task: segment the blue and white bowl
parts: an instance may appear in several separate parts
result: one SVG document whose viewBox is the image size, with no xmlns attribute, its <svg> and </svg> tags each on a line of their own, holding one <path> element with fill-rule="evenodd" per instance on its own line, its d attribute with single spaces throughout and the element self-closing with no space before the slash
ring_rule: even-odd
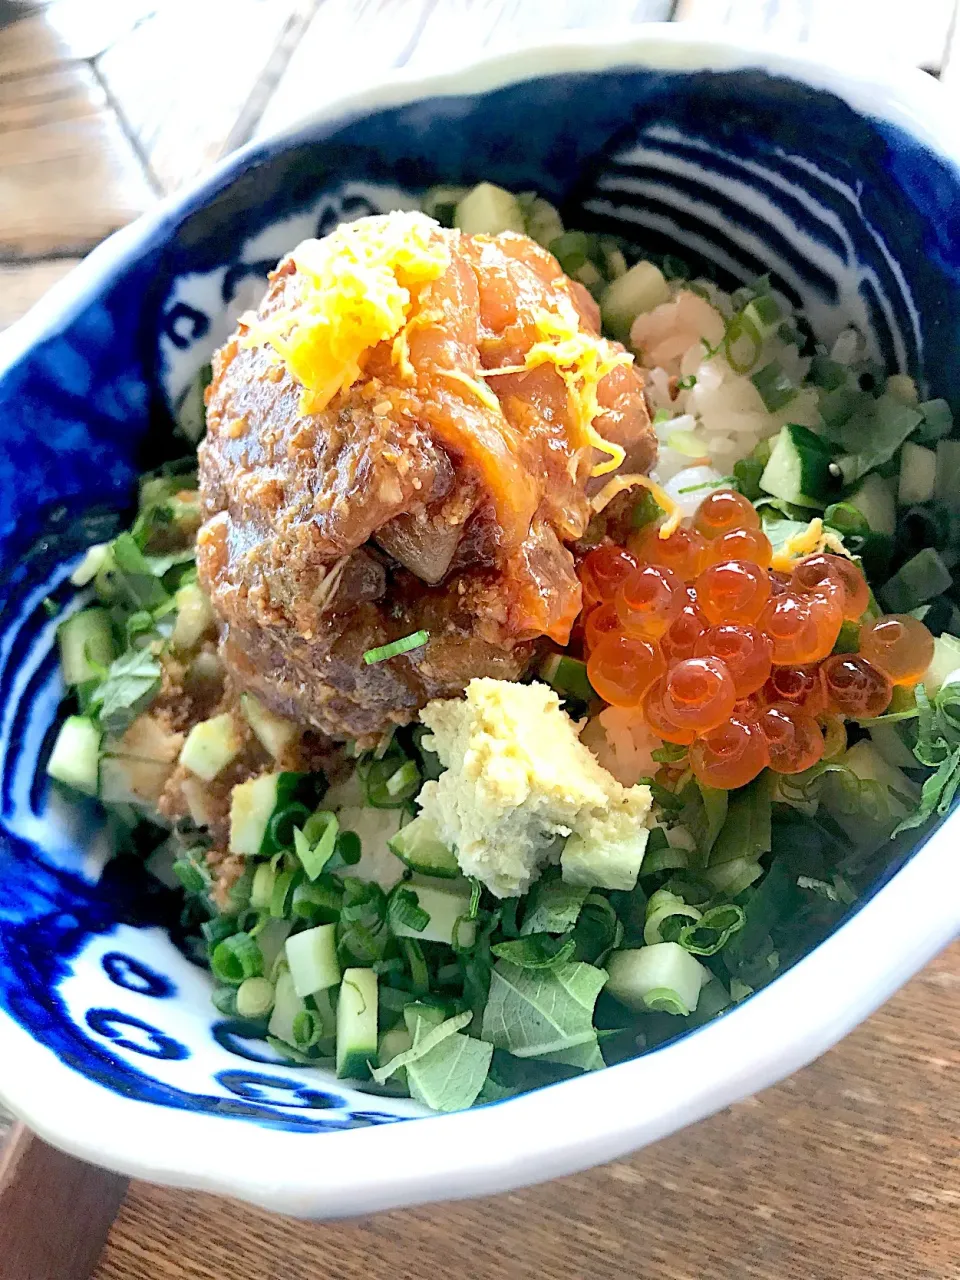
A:
<svg viewBox="0 0 960 1280">
<path fill-rule="evenodd" d="M 106 242 L 0 342 L 0 1097 L 48 1140 L 80 1156 L 135 1176 L 231 1194 L 286 1212 L 320 1217 L 495 1191 L 570 1172 L 648 1143 L 780 1078 L 823 1052 L 922 966 L 960 926 L 959 820 L 954 815 L 919 845 L 819 948 L 731 1013 L 641 1059 L 471 1113 L 426 1118 L 415 1104 L 358 1094 L 320 1072 L 291 1069 L 214 1012 L 207 975 L 189 964 L 167 937 L 143 881 L 103 868 L 106 843 L 97 814 L 52 794 L 38 769 L 62 698 L 51 622 L 42 607 L 87 543 L 103 537 L 110 512 L 129 506 L 136 480 L 198 368 L 262 289 L 267 270 L 300 239 L 360 214 L 412 205 L 426 186 L 488 179 L 513 189 L 535 188 L 563 208 L 568 225 L 606 228 L 711 267 L 726 286 L 767 271 L 827 339 L 853 319 L 885 363 L 918 378 L 924 394 L 960 401 L 960 116 L 937 84 L 918 72 L 861 73 L 832 62 L 693 37 L 684 29 L 653 27 L 616 38 L 574 38 L 485 60 L 453 74 L 391 80 L 231 158 L 204 181 Z"/>
</svg>

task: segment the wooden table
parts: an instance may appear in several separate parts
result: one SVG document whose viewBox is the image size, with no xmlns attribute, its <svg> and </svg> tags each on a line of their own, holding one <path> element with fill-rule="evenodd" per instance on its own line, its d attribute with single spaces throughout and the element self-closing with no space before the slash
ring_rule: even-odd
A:
<svg viewBox="0 0 960 1280">
<path fill-rule="evenodd" d="M 211 1197 L 131 1184 L 92 1276 L 96 1280 L 412 1280 L 428 1275 L 456 1280 L 626 1280 L 960 1280 L 960 944 L 956 944 L 844 1043 L 790 1080 L 628 1160 L 542 1187 L 485 1200 L 380 1215 L 353 1224 L 305 1225 Z M 96 242 L 227 151 L 315 105 L 318 80 L 329 96 L 398 64 L 438 64 L 452 47 L 501 46 L 550 26 L 584 26 L 672 17 L 805 40 L 880 46 L 957 84 L 960 56 L 951 55 L 952 0 L 604 0 L 100 0 L 0 1 L 0 327 L 16 318 Z M 0 1185 L 24 1207 L 15 1242 L 0 1221 L 1 1280 L 86 1280 L 98 1240 L 124 1187 L 52 1152 L 21 1134 L 0 1160 Z M 49 1249 L 49 1240 L 66 1241 L 86 1236 L 70 1258 Z"/>
</svg>

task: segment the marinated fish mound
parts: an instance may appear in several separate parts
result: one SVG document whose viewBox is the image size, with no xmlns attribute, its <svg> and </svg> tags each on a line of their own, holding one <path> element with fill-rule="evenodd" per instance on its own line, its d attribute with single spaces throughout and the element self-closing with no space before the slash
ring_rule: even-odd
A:
<svg viewBox="0 0 960 1280">
<path fill-rule="evenodd" d="M 614 472 L 646 472 L 657 448 L 644 399 L 642 377 L 622 348 L 599 337 L 598 309 L 583 287 L 567 279 L 552 256 L 523 235 L 473 236 L 444 229 L 420 214 L 391 214 L 343 226 L 322 241 L 307 241 L 280 263 L 257 315 L 249 314 L 215 358 L 207 402 L 207 435 L 199 450 L 203 523 L 197 542 L 198 571 L 218 619 L 221 653 L 234 680 L 279 712 L 338 737 L 370 741 L 393 724 L 409 722 L 430 699 L 457 696 L 474 676 L 516 680 L 528 667 L 543 637 L 564 645 L 582 604 L 570 546 L 583 537 L 591 515 L 590 499 Z M 368 665 L 363 653 L 423 629 L 429 642 L 404 656 Z"/>
</svg>

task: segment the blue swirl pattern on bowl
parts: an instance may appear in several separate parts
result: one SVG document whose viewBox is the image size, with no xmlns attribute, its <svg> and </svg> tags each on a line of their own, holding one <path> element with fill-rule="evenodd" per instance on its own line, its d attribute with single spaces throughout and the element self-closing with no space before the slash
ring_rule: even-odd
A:
<svg viewBox="0 0 960 1280">
<path fill-rule="evenodd" d="M 110 532 L 111 512 L 129 504 L 137 474 L 169 437 L 169 412 L 245 305 L 252 304 L 276 258 L 307 234 L 323 234 L 340 220 L 407 204 L 432 183 L 491 180 L 514 189 L 536 189 L 562 206 L 568 225 L 617 231 L 653 251 L 677 253 L 731 286 L 770 270 L 775 286 L 807 311 L 824 337 L 851 319 L 861 325 L 885 365 L 917 376 L 925 393 L 960 400 L 960 365 L 951 350 L 960 328 L 960 181 L 956 172 L 894 127 L 866 119 L 829 93 L 759 71 L 678 73 L 632 69 L 545 77 L 481 95 L 428 99 L 344 120 L 245 154 L 175 209 L 63 330 L 34 346 L 0 377 L 0 1007 L 70 1068 L 111 1090 L 145 1102 L 308 1133 L 384 1122 L 419 1114 L 407 1101 L 362 1095 L 338 1082 L 292 1068 L 216 1014 L 206 997 L 207 977 L 190 965 L 158 926 L 170 906 L 139 877 L 113 865 L 98 879 L 107 836 L 93 807 L 67 801 L 46 787 L 41 769 L 62 694 L 55 656 L 55 625 L 41 608 L 82 548 Z"/>
</svg>

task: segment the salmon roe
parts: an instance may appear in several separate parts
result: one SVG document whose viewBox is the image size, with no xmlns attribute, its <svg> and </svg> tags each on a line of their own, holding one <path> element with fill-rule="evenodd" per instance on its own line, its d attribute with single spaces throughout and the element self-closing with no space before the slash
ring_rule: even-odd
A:
<svg viewBox="0 0 960 1280">
<path fill-rule="evenodd" d="M 666 538 L 660 537 L 660 526 L 648 526 L 629 539 L 630 550 L 639 561 L 662 566 L 670 570 L 685 581 L 693 581 L 701 571 L 707 546 L 706 540 L 694 529 L 682 525 Z"/>
<path fill-rule="evenodd" d="M 578 565 L 585 602 L 583 629 L 589 679 L 599 696 L 613 706 L 635 709 L 659 739 L 689 748 L 689 766 L 702 784 L 726 790 L 744 786 L 767 767 L 779 774 L 799 773 L 847 748 L 847 718 L 865 719 L 882 714 L 890 702 L 894 685 L 913 685 L 922 678 L 933 656 L 933 638 L 923 624 L 907 614 L 868 619 L 859 627 L 859 653 L 833 653 L 843 622 L 862 620 L 872 598 L 860 568 L 845 557 L 824 552 L 772 568 L 775 558 L 754 506 L 733 490 L 716 490 L 702 501 L 693 518 L 663 539 L 652 525 L 630 536 L 628 548 L 605 546 L 590 551 Z"/>
<path fill-rule="evenodd" d="M 766 740 L 758 724 L 751 720 L 733 716 L 727 721 L 695 741 L 690 748 L 690 765 L 697 779 L 707 786 L 726 790 L 744 786 L 758 776 L 769 761 L 769 752 Z"/>
<path fill-rule="evenodd" d="M 760 518 L 752 503 L 737 491 L 730 489 L 718 489 L 709 494 L 699 505 L 693 519 L 693 527 L 707 539 L 712 539 L 735 529 L 760 529 Z"/>
<path fill-rule="evenodd" d="M 629 634 L 656 640 L 662 635 L 686 601 L 686 593 L 681 579 L 669 569 L 660 565 L 641 564 L 623 581 L 615 596 L 615 606 L 620 622 Z"/>
<path fill-rule="evenodd" d="M 720 659 L 715 657 L 694 657 L 675 664 L 667 674 L 663 698 L 666 715 L 680 728 L 702 732 L 716 727 L 731 716 L 736 700 L 735 685 L 728 669 Z"/>
<path fill-rule="evenodd" d="M 591 609 L 586 618 L 584 625 L 584 640 L 586 649 L 588 653 L 597 646 L 605 636 L 619 631 L 621 626 L 619 617 L 613 604 L 608 602 Z"/>
<path fill-rule="evenodd" d="M 888 615 L 866 624 L 861 630 L 860 651 L 865 659 L 885 674 L 893 684 L 913 685 L 919 681 L 931 663 L 934 652 L 933 636 L 921 621 L 909 615 Z"/>
<path fill-rule="evenodd" d="M 744 560 L 756 564 L 762 569 L 768 569 L 772 559 L 772 546 L 768 538 L 760 529 L 747 528 L 731 529 L 707 543 L 703 563 L 703 568 L 731 560 Z"/>
<path fill-rule="evenodd" d="M 636 568 L 638 562 L 635 556 L 625 548 L 602 546 L 590 551 L 584 558 L 579 567 L 579 575 L 585 601 L 589 604 L 595 604 L 612 599 L 622 583 Z"/>
<path fill-rule="evenodd" d="M 774 667 L 763 689 L 764 700 L 769 705 L 780 702 L 785 702 L 801 707 L 812 715 L 817 716 L 826 710 L 827 704 L 826 694 L 817 665 L 805 666 L 780 666 Z"/>
<path fill-rule="evenodd" d="M 769 767 L 775 772 L 783 774 L 799 773 L 817 763 L 824 755 L 824 736 L 814 717 L 802 708 L 790 703 L 777 703 L 767 708 L 760 717 L 759 725 L 767 744 L 769 755 Z"/>
<path fill-rule="evenodd" d="M 697 643 L 708 626 L 706 619 L 696 604 L 687 602 L 673 619 L 660 640 L 660 644 L 663 655 L 669 665 L 695 656 Z"/>
<path fill-rule="evenodd" d="M 816 591 L 818 587 L 826 588 L 828 583 L 838 584 L 842 589 L 843 597 L 841 606 L 844 620 L 856 621 L 861 617 L 869 605 L 869 588 L 861 571 L 853 562 L 841 556 L 824 553 L 808 557 L 801 561 L 793 571 L 792 582 L 796 589 L 807 592 Z"/>
<path fill-rule="evenodd" d="M 647 690 L 642 703 L 643 718 L 653 731 L 665 741 L 681 745 L 689 745 L 696 739 L 696 731 L 691 728 L 681 728 L 670 715 L 664 703 L 666 681 L 666 677 L 660 677 Z"/>
<path fill-rule="evenodd" d="M 838 654 L 829 658 L 822 664 L 821 673 L 829 708 L 846 716 L 856 718 L 869 718 L 882 714 L 889 704 L 892 694 L 892 684 L 886 675 L 863 657 L 853 654 Z"/>
<path fill-rule="evenodd" d="M 665 673 L 666 665 L 659 647 L 648 640 L 613 632 L 603 637 L 589 655 L 587 663 L 588 677 L 593 688 L 603 700 L 614 706 L 629 708 L 638 706 L 646 690 L 652 682 Z"/>
<path fill-rule="evenodd" d="M 695 652 L 697 656 L 715 656 L 724 663 L 733 681 L 737 699 L 743 699 L 763 686 L 771 672 L 771 646 L 766 636 L 753 625 L 732 623 L 716 625 L 702 632 L 696 643 Z"/>
<path fill-rule="evenodd" d="M 710 623 L 732 622 L 749 624 L 757 621 L 770 595 L 769 575 L 757 565 L 743 560 L 734 560 L 711 566 L 699 575 L 695 583 L 698 605 Z"/>
</svg>

